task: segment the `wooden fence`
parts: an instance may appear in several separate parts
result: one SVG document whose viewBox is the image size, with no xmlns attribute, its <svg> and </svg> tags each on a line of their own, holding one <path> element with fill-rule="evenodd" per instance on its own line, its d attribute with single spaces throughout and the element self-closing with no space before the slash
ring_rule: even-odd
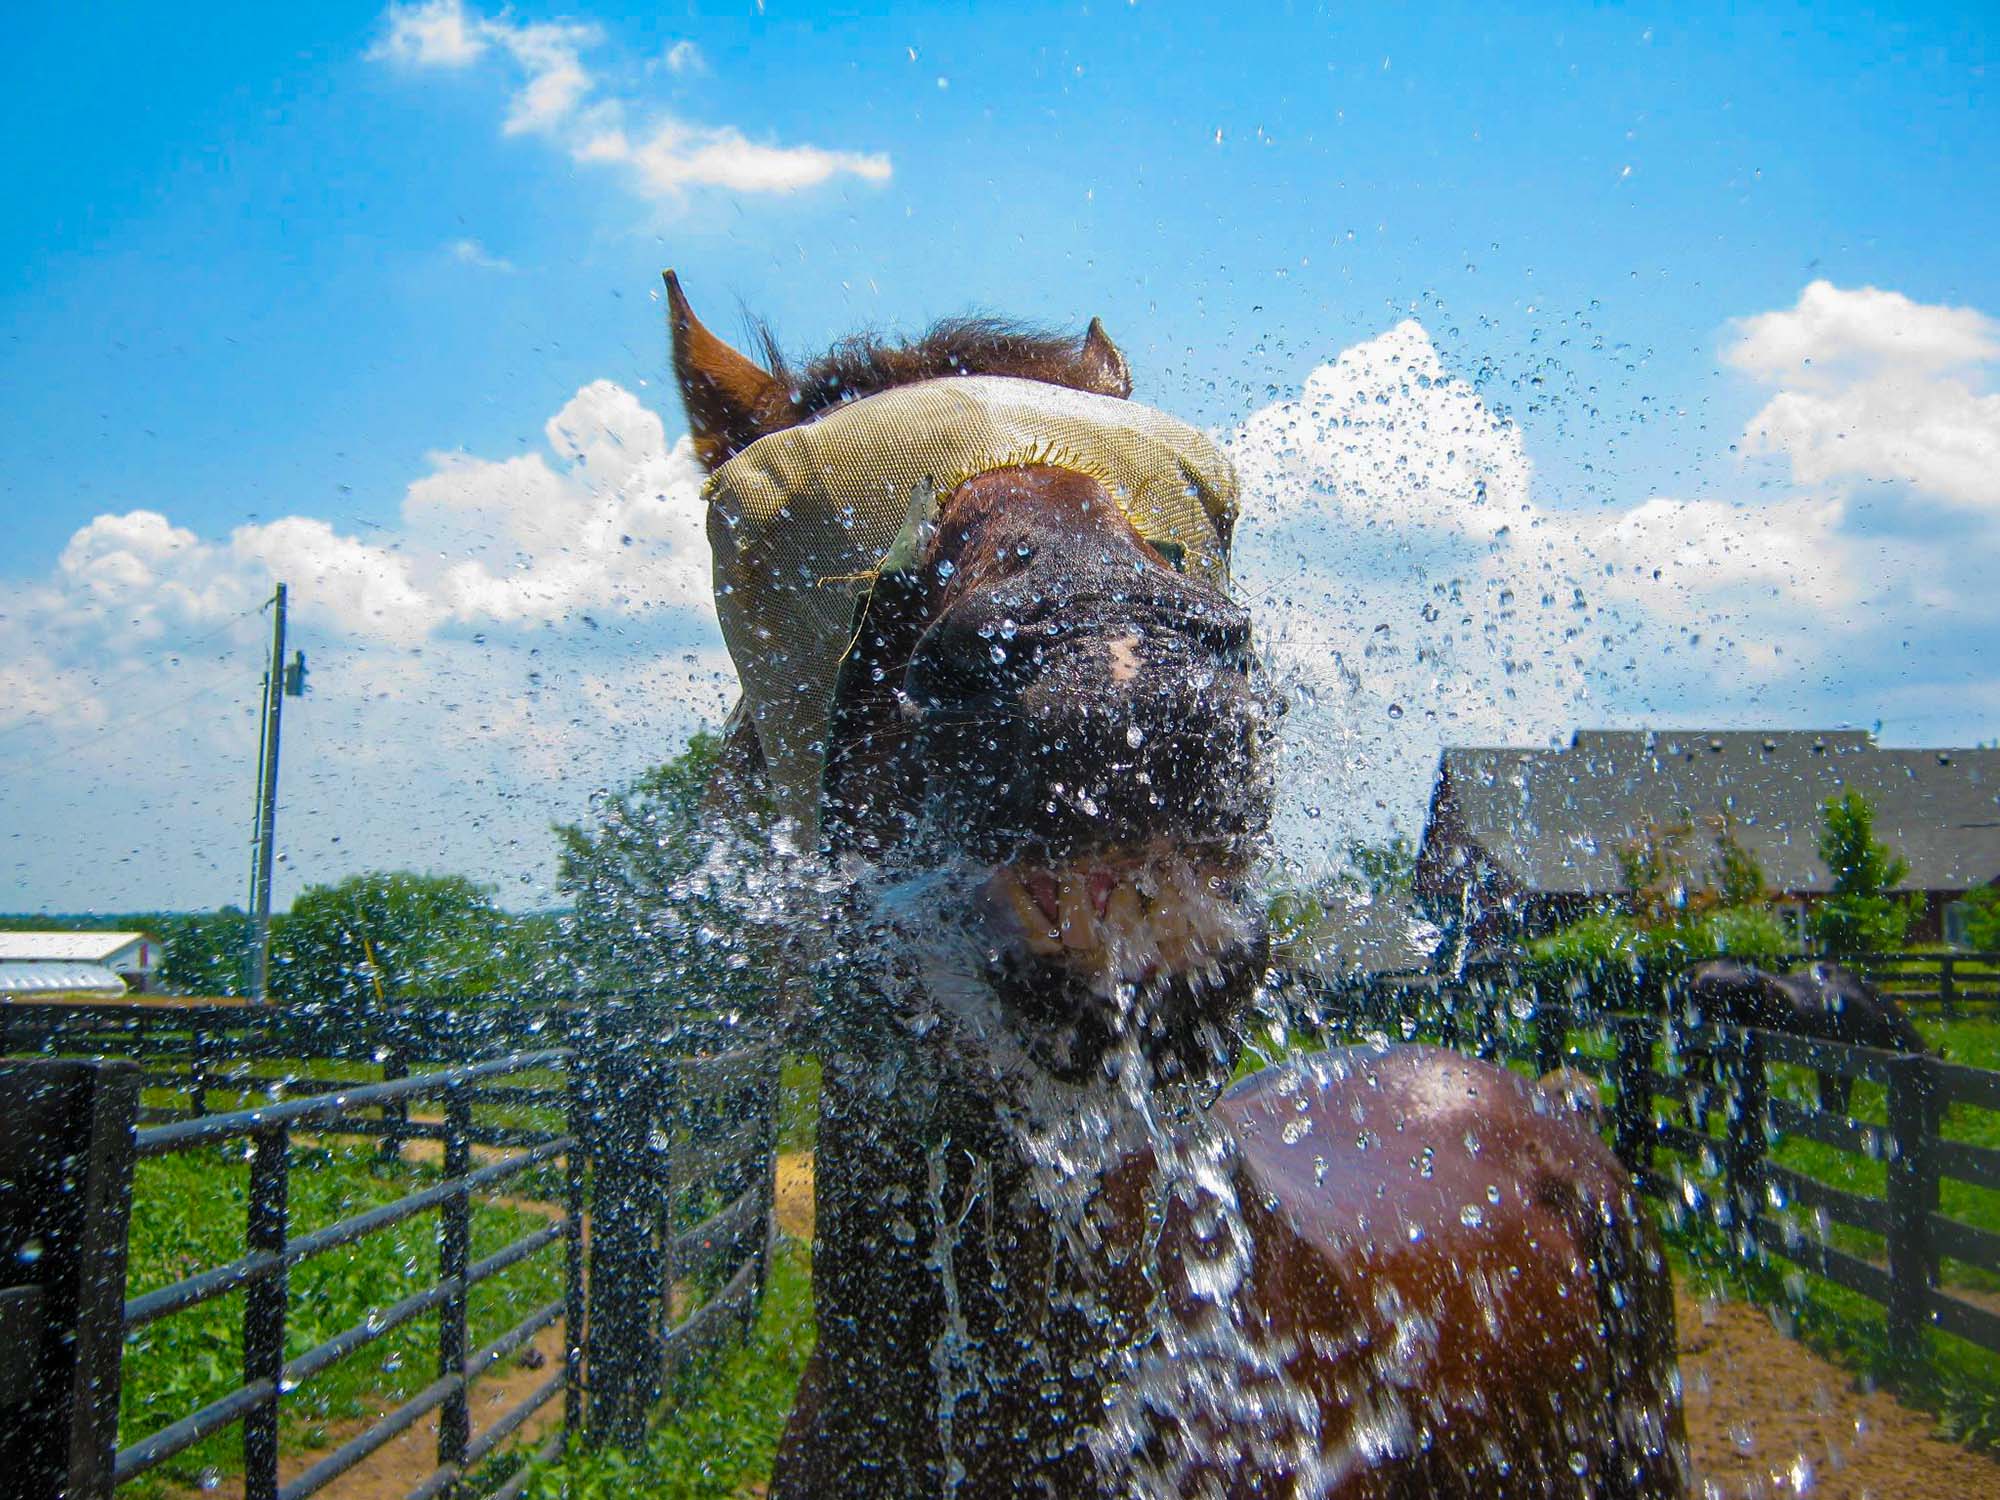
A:
<svg viewBox="0 0 2000 1500">
<path fill-rule="evenodd" d="M 1457 977 L 1393 977 L 1363 992 L 1335 997 L 1317 1019 L 1330 1030 L 1428 1038 L 1490 1059 L 1527 1065 L 1540 1074 L 1562 1065 L 1593 1076 L 1610 1095 L 1609 1128 L 1614 1149 L 1647 1194 L 1707 1217 L 1738 1255 L 1779 1257 L 1884 1306 L 1889 1348 L 1901 1359 L 1925 1358 L 1925 1330 L 1937 1330 L 2000 1354 L 2000 1314 L 1939 1284 L 1945 1259 L 2000 1276 L 2000 1235 L 1940 1210 L 1941 1183 L 1949 1180 L 2000 1193 L 2000 1150 L 1968 1141 L 1952 1111 L 2000 1115 L 2000 1072 L 1917 1055 L 1798 1038 L 1774 1031 L 1691 1020 L 1679 1001 L 1678 972 L 1619 966 L 1586 970 L 1496 963 Z M 1884 1165 L 1885 1187 L 1879 1197 L 1835 1185 L 1773 1158 L 1785 1139 L 1806 1139 Z M 1883 1119 L 1858 1118 L 1773 1088 L 1779 1066 L 1878 1085 L 1883 1090 Z M 1879 1260 L 1834 1244 L 1834 1224 L 1880 1236 L 1884 1252 Z M 1935 968 L 1927 998 L 1941 1006 L 1951 992 Z M 1960 1011 L 1985 998 L 1961 989 L 1954 998 Z"/>
<path fill-rule="evenodd" d="M 452 1491 L 559 1398 L 562 1418 L 538 1451 L 546 1457 L 580 1429 L 628 1445 L 639 1441 L 674 1368 L 747 1327 L 767 1275 L 773 1235 L 778 1059 L 774 1043 L 664 1020 L 656 1008 L 634 1003 L 563 1010 L 560 1027 L 536 1010 L 525 1027 L 483 1025 L 475 1034 L 491 1055 L 448 1062 L 450 1027 L 400 1024 L 381 1027 L 225 1007 L 133 1016 L 129 1007 L 15 1006 L 1 1022 L 8 1050 L 93 1056 L 0 1062 L 0 1265 L 0 1458 L 28 1495 L 102 1497 L 216 1433 L 239 1426 L 246 1500 L 303 1500 L 435 1412 L 436 1463 L 411 1500 Z M 245 1254 L 138 1296 L 126 1296 L 126 1253 L 136 1160 L 238 1144 L 247 1163 Z M 117 1441 L 124 1337 L 162 1319 L 232 1293 L 242 1293 L 242 1382 L 121 1447 Z M 281 1485 L 279 1420 L 290 1393 L 399 1328 L 425 1317 L 436 1319 L 436 1379 Z M 435 1279 L 290 1360 L 284 1356 L 293 1270 L 423 1214 L 434 1216 L 440 1257 Z M 440 1143 L 442 1175 L 416 1191 L 303 1234 L 291 1232 L 287 1208 L 294 1135 L 380 1137 L 385 1154 L 419 1138 Z M 470 1348 L 467 1311 L 473 1287 L 537 1256 L 562 1257 L 561 1292 L 479 1348 Z M 470 1258 L 473 1199 L 538 1171 L 561 1178 L 549 1221 L 488 1256 Z M 562 1353 L 552 1374 L 474 1432 L 472 1388 L 546 1330 L 562 1327 Z M 382 1081 L 307 1075 L 369 1057 L 382 1059 Z M 215 1092 L 250 1087 L 266 1098 L 252 1107 L 210 1112 Z M 141 1107 L 141 1087 L 176 1090 L 187 1105 Z M 493 1492 L 510 1500 L 527 1477 L 521 1471 Z M 687 1310 L 691 1290 L 718 1288 Z M 546 1045 L 522 1047 L 524 1029 Z"/>
</svg>

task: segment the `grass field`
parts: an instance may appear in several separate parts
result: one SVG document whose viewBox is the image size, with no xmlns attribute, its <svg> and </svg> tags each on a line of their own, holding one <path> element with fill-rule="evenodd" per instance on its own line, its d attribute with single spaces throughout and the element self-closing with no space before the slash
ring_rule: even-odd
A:
<svg viewBox="0 0 2000 1500">
<path fill-rule="evenodd" d="M 1680 1269 L 1695 1285 L 1785 1310 L 1796 1334 L 1820 1352 L 1870 1378 L 1891 1385 L 1902 1398 L 1936 1414 L 1945 1433 L 1985 1448 L 2000 1446 L 2000 1358 L 1942 1333 L 1927 1335 L 1928 1359 L 1911 1368 L 1896 1361 L 1889 1352 L 1882 1306 L 1775 1256 L 1754 1264 L 1731 1254 L 1723 1235 L 1694 1215 L 1668 1215 L 1668 1235 Z M 1887 1167 L 1882 1159 L 1789 1137 L 1775 1144 L 1771 1159 L 1838 1188 L 1878 1198 L 1886 1191 Z M 1931 1045 L 1942 1045 L 1950 1061 L 2000 1070 L 2000 1020 L 1939 1021 L 1915 1016 Z M 2000 1193 L 1947 1178 L 1940 1185 L 1940 1208 L 1949 1218 L 2000 1233 Z M 1946 1138 L 2000 1149 L 2000 1113 L 1954 1104 L 1940 1124 Z M 1835 1247 L 1880 1263 L 1887 1262 L 1884 1237 L 1841 1224 L 1806 1222 L 1805 1233 L 1823 1235 Z M 1987 1269 L 1948 1259 L 1939 1268 L 1944 1288 L 1990 1299 L 2000 1288 L 2000 1277 Z M 1817 1097 L 1813 1075 L 1804 1069 L 1773 1067 L 1770 1071 L 1772 1093 L 1809 1105 Z M 1858 1120 L 1886 1126 L 1886 1097 L 1882 1086 L 1857 1081 L 1848 1113 Z M 1683 1170 L 1719 1195 L 1715 1166 L 1683 1160 Z"/>
<path fill-rule="evenodd" d="M 138 1162 L 136 1166 L 127 1295 L 140 1294 L 244 1254 L 248 1175 L 242 1142 Z M 126 1445 L 225 1394 L 242 1381 L 243 1295 L 239 1292 L 197 1306 L 139 1330 L 128 1339 L 123 1367 L 119 1442 Z M 293 1357 L 436 1281 L 438 1261 L 437 1214 L 429 1211 L 296 1267 L 291 1272 L 286 1354 Z M 401 1326 L 283 1397 L 283 1442 L 287 1449 L 320 1447 L 352 1420 L 380 1412 L 428 1384 L 437 1374 L 437 1321 L 431 1316 Z M 290 1228 L 296 1235 L 405 1195 L 440 1179 L 436 1165 L 381 1161 L 372 1142 L 295 1145 L 290 1160 Z M 470 1298 L 471 1347 L 477 1348 L 519 1322 L 529 1311 L 562 1295 L 562 1249 L 558 1243 L 474 1288 Z M 200 1486 L 241 1470 L 239 1427 L 204 1440 L 120 1492 L 153 1495 L 169 1484 Z M 470 1250 L 474 1259 L 495 1252 L 548 1222 L 530 1207 L 474 1202 Z M 517 1182 L 508 1186 L 519 1193 L 549 1192 L 555 1185 Z"/>
<path fill-rule="evenodd" d="M 630 1500 L 642 1494 L 686 1500 L 737 1500 L 767 1479 L 800 1376 L 814 1341 L 810 1254 L 806 1247 L 788 1243 L 774 1259 L 771 1275 L 751 1338 L 683 1377 L 642 1448 L 634 1453 L 578 1446 L 561 1460 L 539 1468 L 525 1490 L 525 1500 Z"/>
</svg>

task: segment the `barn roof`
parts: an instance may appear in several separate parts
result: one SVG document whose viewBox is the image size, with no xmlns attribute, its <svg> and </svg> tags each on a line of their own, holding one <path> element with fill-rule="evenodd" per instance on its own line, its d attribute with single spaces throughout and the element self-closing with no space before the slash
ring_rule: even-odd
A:
<svg viewBox="0 0 2000 1500">
<path fill-rule="evenodd" d="M 0 932 L 0 962 L 48 960 L 81 963 L 100 963 L 134 943 L 154 941 L 148 934 L 141 932 L 71 931 Z"/>
<path fill-rule="evenodd" d="M 80 998 L 121 998 L 127 993 L 127 986 L 119 975 L 101 965 L 66 961 L 22 961 L 0 963 L 0 1000 L 11 1001 L 43 1000 L 57 997 Z"/>
<path fill-rule="evenodd" d="M 1909 863 L 1906 890 L 1961 890 L 2000 879 L 2000 749 L 1881 749 L 1865 731 L 1579 730 L 1565 749 L 1446 748 L 1442 754 L 1424 852 L 1435 862 L 1437 840 L 1472 845 L 1524 892 L 1593 895 L 1623 890 L 1619 850 L 1645 830 L 1728 815 L 1735 838 L 1757 859 L 1771 887 L 1790 892 L 1825 891 L 1831 879 L 1816 850 L 1824 802 L 1852 788 L 1866 796 L 1876 811 L 1875 835 Z M 1698 864 L 1706 857 L 1698 833 L 1692 849 Z"/>
</svg>

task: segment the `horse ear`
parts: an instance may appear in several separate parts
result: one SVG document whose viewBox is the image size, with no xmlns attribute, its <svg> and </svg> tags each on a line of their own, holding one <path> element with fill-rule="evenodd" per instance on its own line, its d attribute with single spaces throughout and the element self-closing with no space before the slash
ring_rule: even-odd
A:
<svg viewBox="0 0 2000 1500">
<path fill-rule="evenodd" d="M 1129 369 L 1124 357 L 1106 333 L 1100 320 L 1093 317 L 1084 336 L 1081 352 L 1081 364 L 1092 391 L 1127 399 L 1133 390 Z"/>
<path fill-rule="evenodd" d="M 698 460 L 711 472 L 762 434 L 785 424 L 790 404 L 781 382 L 706 329 L 693 314 L 674 271 L 664 272 L 673 363 Z"/>
</svg>

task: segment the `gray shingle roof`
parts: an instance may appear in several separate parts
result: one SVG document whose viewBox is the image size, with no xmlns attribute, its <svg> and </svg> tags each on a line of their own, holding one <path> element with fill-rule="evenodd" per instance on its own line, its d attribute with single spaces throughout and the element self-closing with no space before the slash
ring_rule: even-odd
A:
<svg viewBox="0 0 2000 1500">
<path fill-rule="evenodd" d="M 1647 828 L 1728 814 L 1737 838 L 1758 860 L 1770 885 L 1782 891 L 1825 891 L 1830 878 L 1816 850 L 1823 802 L 1851 788 L 1867 796 L 1876 810 L 1876 836 L 1909 862 L 1904 890 L 1961 890 L 2000 878 L 2000 749 L 1880 749 L 1865 731 L 1579 731 L 1566 749 L 1445 748 L 1440 762 L 1461 829 L 1500 869 L 1530 892 L 1600 894 L 1623 889 L 1618 851 Z M 1694 840 L 1697 864 L 1706 858 L 1706 833 Z"/>
</svg>

